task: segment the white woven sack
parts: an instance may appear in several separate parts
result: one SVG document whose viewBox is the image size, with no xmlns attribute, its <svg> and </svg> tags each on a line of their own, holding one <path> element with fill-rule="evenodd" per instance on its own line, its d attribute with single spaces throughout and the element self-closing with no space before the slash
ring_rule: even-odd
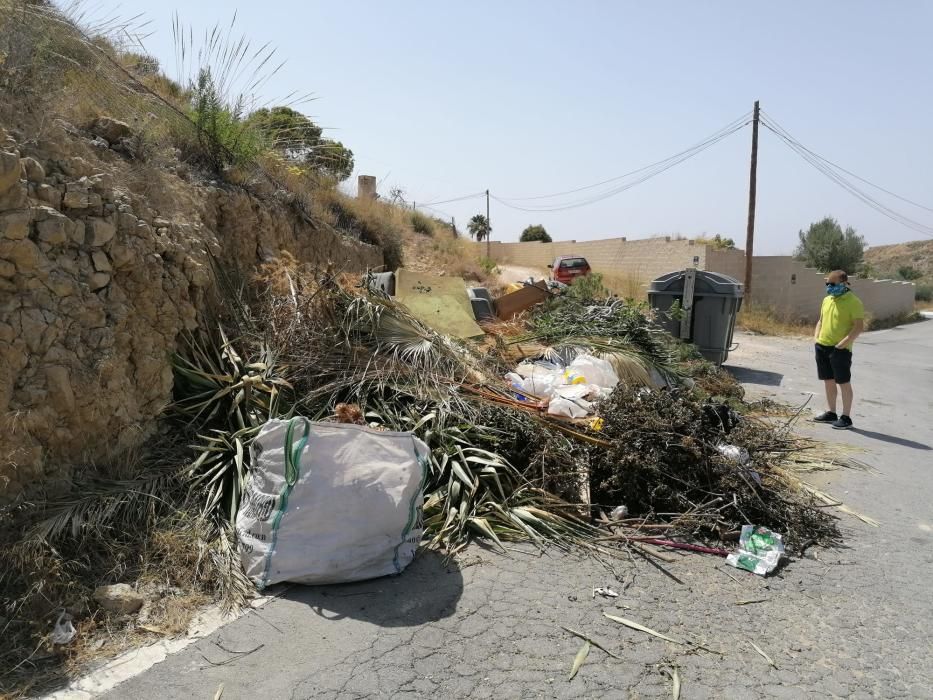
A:
<svg viewBox="0 0 933 700">
<path fill-rule="evenodd" d="M 314 422 L 299 418 L 266 422 L 252 445 L 252 470 L 236 519 L 240 555 L 245 572 L 260 589 L 274 583 L 286 581 L 308 584 L 340 583 L 399 573 L 412 561 L 422 535 L 422 507 L 424 482 L 428 472 L 429 448 L 409 432 L 380 432 L 358 425 Z"/>
</svg>

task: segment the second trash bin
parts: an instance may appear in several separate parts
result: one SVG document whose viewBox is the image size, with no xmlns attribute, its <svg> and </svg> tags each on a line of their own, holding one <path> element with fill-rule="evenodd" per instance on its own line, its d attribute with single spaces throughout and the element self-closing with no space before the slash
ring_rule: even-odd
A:
<svg viewBox="0 0 933 700">
<path fill-rule="evenodd" d="M 744 292 L 742 284 L 730 277 L 719 273 L 690 269 L 668 273 L 654 280 L 650 285 L 648 294 L 651 307 L 659 311 L 659 323 L 673 335 L 695 343 L 703 357 L 720 366 L 727 358 L 732 343 L 737 313 L 740 309 Z M 677 301 L 681 311 L 671 315 L 671 308 Z M 688 299 L 691 285 L 693 289 L 692 300 Z"/>
</svg>

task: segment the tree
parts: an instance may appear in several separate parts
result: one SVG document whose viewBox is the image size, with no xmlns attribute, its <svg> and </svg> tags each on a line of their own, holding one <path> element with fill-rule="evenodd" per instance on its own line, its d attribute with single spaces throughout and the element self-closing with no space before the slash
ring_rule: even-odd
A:
<svg viewBox="0 0 933 700">
<path fill-rule="evenodd" d="M 305 166 L 328 175 L 340 181 L 347 179 L 352 173 L 354 165 L 354 154 L 340 142 L 322 137 L 322 128 L 306 116 L 289 107 L 280 106 L 271 108 L 263 108 L 251 113 L 246 123 L 261 133 L 268 143 L 269 147 L 291 162 Z"/>
<path fill-rule="evenodd" d="M 472 217 L 468 224 L 468 231 L 471 237 L 475 238 L 479 242 L 481 242 L 491 234 L 491 228 L 487 219 L 483 214 L 477 214 Z"/>
<path fill-rule="evenodd" d="M 713 248 L 717 250 L 732 250 L 736 248 L 735 241 L 731 238 L 723 238 L 720 234 L 716 234 L 711 241 Z"/>
<path fill-rule="evenodd" d="M 553 241 L 542 225 L 529 225 L 522 233 L 520 237 L 520 242 L 525 242 L 538 241 L 548 243 Z"/>
<path fill-rule="evenodd" d="M 827 216 L 822 220 L 811 224 L 808 230 L 799 232 L 800 242 L 795 252 L 795 256 L 809 266 L 825 272 L 837 269 L 855 272 L 863 260 L 866 244 L 863 236 L 858 235 L 855 230 L 850 226 L 843 230 L 836 220 Z"/>
</svg>

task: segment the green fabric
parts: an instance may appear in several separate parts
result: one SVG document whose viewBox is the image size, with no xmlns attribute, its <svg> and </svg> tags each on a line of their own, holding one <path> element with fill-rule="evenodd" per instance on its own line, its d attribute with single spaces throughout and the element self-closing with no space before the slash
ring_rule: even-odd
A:
<svg viewBox="0 0 933 700">
<path fill-rule="evenodd" d="M 820 318 L 820 331 L 817 341 L 820 345 L 829 346 L 835 346 L 850 333 L 856 320 L 864 319 L 864 311 L 863 304 L 853 292 L 850 291 L 840 296 L 833 296 L 827 295 L 822 302 Z M 849 343 L 845 348 L 851 350 L 853 344 Z"/>
<path fill-rule="evenodd" d="M 284 446 L 285 450 L 285 484 L 280 494 L 279 507 L 274 516 L 272 527 L 272 542 L 267 552 L 263 575 L 259 588 L 261 590 L 266 586 L 269 576 L 272 557 L 275 552 L 279 527 L 288 507 L 288 501 L 290 494 L 300 475 L 300 464 L 301 454 L 308 442 L 311 424 L 306 418 L 296 417 L 290 420 L 287 428 Z M 295 424 L 298 420 L 302 421 L 304 430 L 301 439 L 295 445 L 293 436 Z"/>
</svg>

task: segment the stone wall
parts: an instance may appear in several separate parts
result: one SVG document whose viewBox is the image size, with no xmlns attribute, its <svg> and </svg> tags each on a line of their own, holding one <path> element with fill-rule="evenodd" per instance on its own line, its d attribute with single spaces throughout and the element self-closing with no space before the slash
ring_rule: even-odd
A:
<svg viewBox="0 0 933 700">
<path fill-rule="evenodd" d="M 170 359 L 182 332 L 198 327 L 200 310 L 215 284 L 210 255 L 247 273 L 260 261 L 286 250 L 302 261 L 323 265 L 332 261 L 352 271 L 383 263 L 380 250 L 334 233 L 316 230 L 273 195 L 262 199 L 241 189 L 196 180 L 183 164 L 170 161 L 146 166 L 108 148 L 107 141 L 60 123 L 40 140 L 15 140 L 0 128 L 0 503 L 28 486 L 67 477 L 74 463 L 106 459 L 141 443 L 152 431 L 156 417 L 171 399 L 172 377 Z"/>
</svg>

